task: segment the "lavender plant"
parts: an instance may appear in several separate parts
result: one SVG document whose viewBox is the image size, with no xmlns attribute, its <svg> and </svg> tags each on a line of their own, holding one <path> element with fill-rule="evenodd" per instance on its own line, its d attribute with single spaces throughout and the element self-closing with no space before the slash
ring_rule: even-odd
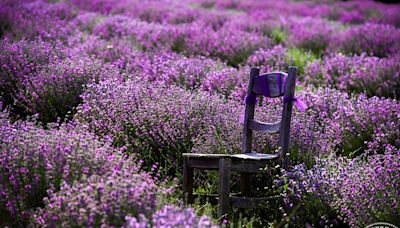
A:
<svg viewBox="0 0 400 228">
<path fill-rule="evenodd" d="M 137 217 L 140 215 L 149 216 L 155 209 L 157 205 L 156 197 L 159 188 L 149 174 L 138 174 L 137 168 L 128 166 L 113 170 L 105 175 L 93 175 L 79 183 L 73 185 L 63 184 L 59 192 L 55 193 L 50 193 L 49 198 L 45 198 L 45 206 L 43 210 L 39 210 L 34 217 L 34 221 L 37 225 L 56 226 L 122 226 L 125 222 L 125 216 L 132 216 Z"/>
<path fill-rule="evenodd" d="M 350 27 L 342 33 L 337 33 L 334 39 L 336 41 L 331 43 L 330 51 L 334 52 L 338 50 L 338 49 L 345 53 L 350 54 L 359 54 L 366 53 L 369 55 L 380 57 L 387 57 L 394 54 L 398 53 L 400 50 L 400 46 L 398 41 L 400 37 L 400 30 L 394 26 L 386 24 L 382 24 L 366 23 L 366 24 Z"/>
<path fill-rule="evenodd" d="M 24 112 L 23 107 L 18 107 L 21 105 L 14 101 L 20 98 L 20 93 L 24 91 L 24 86 L 29 83 L 30 75 L 34 75 L 41 70 L 43 66 L 50 62 L 54 62 L 58 59 L 65 58 L 67 54 L 60 43 L 55 42 L 54 44 L 39 40 L 35 42 L 31 42 L 24 40 L 14 43 L 7 39 L 5 39 L 0 42 L 1 48 L 1 79 L 0 77 L 2 101 L 4 105 L 14 105 L 15 113 Z"/>
<path fill-rule="evenodd" d="M 133 227 L 218 227 L 213 225 L 210 219 L 206 216 L 198 217 L 192 208 L 179 208 L 173 205 L 166 205 L 156 211 L 157 203 L 156 198 L 157 194 L 166 194 L 169 192 L 161 189 L 156 185 L 151 177 L 145 173 L 140 173 L 135 169 L 127 166 L 119 170 L 115 170 L 107 176 L 102 176 L 92 175 L 86 182 L 78 183 L 72 186 L 64 184 L 60 192 L 55 193 L 51 193 L 51 197 L 45 199 L 46 207 L 37 211 L 33 218 L 33 224 L 37 225 L 54 226 L 119 226 L 128 228 Z"/>
<path fill-rule="evenodd" d="M 286 205 L 289 210 L 293 211 L 290 219 L 295 222 L 299 222 L 305 218 L 310 222 L 325 225 L 333 224 L 338 225 L 344 222 L 352 227 L 363 226 L 380 221 L 386 221 L 394 224 L 398 224 L 398 209 L 399 205 L 398 200 L 399 195 L 396 189 L 400 181 L 399 170 L 399 151 L 389 147 L 384 155 L 373 155 L 365 158 L 361 157 L 351 160 L 344 158 L 333 156 L 326 158 L 318 159 L 316 165 L 308 171 L 304 164 L 296 166 L 281 177 L 281 182 L 276 182 L 283 186 Z M 317 216 L 313 218 L 310 216 L 299 216 L 302 210 Z"/>
<path fill-rule="evenodd" d="M 207 56 L 216 57 L 226 62 L 232 66 L 238 66 L 244 62 L 252 52 L 262 47 L 267 47 L 269 42 L 268 38 L 252 33 L 241 31 L 237 31 L 235 27 L 225 26 L 216 31 L 215 31 L 210 27 L 206 27 L 199 23 L 194 23 L 184 31 L 185 36 L 183 44 L 183 52 L 190 55 L 193 54 L 198 54 Z"/>
<path fill-rule="evenodd" d="M 117 167 L 124 159 L 118 155 L 118 151 L 111 146 L 110 139 L 100 139 L 88 131 L 84 125 L 64 124 L 59 126 L 55 124 L 49 125 L 47 131 L 32 121 L 18 121 L 12 124 L 8 113 L 4 111 L 1 115 L 0 147 L 1 155 L 0 162 L 1 166 L 0 181 L 0 218 L 2 225 L 25 225 L 33 210 L 43 205 L 42 197 L 47 196 L 47 191 L 58 191 L 63 182 L 71 184 L 85 176 L 89 176 L 93 174 L 102 175 Z"/>
<path fill-rule="evenodd" d="M 399 5 L 394 5 L 391 7 L 389 7 L 385 4 L 377 2 L 371 1 L 366 1 L 361 4 L 357 4 L 357 2 L 336 2 L 333 4 L 329 4 L 330 6 L 329 12 L 326 16 L 332 20 L 338 20 L 344 23 L 359 24 L 369 22 L 394 25 L 398 27 L 399 19 L 395 12 L 399 10 Z"/>
<path fill-rule="evenodd" d="M 115 15 L 117 16 L 108 17 L 103 20 L 99 23 L 93 28 L 93 34 L 105 39 L 111 39 L 119 37 L 129 37 L 130 39 L 144 50 L 150 51 L 159 49 L 161 48 L 170 49 L 173 44 L 180 34 L 178 28 L 178 27 L 170 25 L 161 25 L 161 24 L 145 22 L 136 20 L 126 16 Z"/>
<path fill-rule="evenodd" d="M 204 216 L 198 218 L 193 209 L 191 208 L 184 208 L 184 209 L 171 205 L 167 205 L 162 208 L 152 215 L 152 225 L 155 227 L 199 227 L 218 227 L 220 226 L 213 225 L 211 221 L 208 217 Z"/>
<path fill-rule="evenodd" d="M 212 60 L 201 56 L 189 58 L 172 52 L 161 52 L 140 60 L 134 65 L 142 70 L 139 70 L 144 73 L 143 77 L 150 81 L 155 81 L 162 82 L 168 85 L 174 84 L 187 89 L 205 88 L 210 91 L 214 91 L 214 87 L 206 86 L 208 80 L 209 82 L 214 74 L 219 74 L 217 80 L 222 80 L 222 78 L 237 78 L 237 76 L 229 74 L 232 72 L 237 73 L 236 69 L 227 66 L 221 62 Z"/>
<path fill-rule="evenodd" d="M 15 38 L 40 38 L 45 40 L 66 39 L 72 32 L 67 25 L 68 21 L 72 20 L 76 15 L 72 8 L 67 3 L 63 2 L 51 3 L 39 0 L 37 1 L 13 1 L 5 0 L 0 3 L 0 8 L 2 15 L 3 22 L 6 26 L 3 32 L 9 36 Z"/>
<path fill-rule="evenodd" d="M 89 85 L 86 92 L 83 96 L 84 103 L 79 107 L 76 118 L 92 126 L 94 131 L 101 135 L 111 134 L 115 136 L 115 146 L 128 146 L 128 151 L 136 157 L 144 160 L 147 166 L 157 162 L 164 167 L 168 167 L 168 172 L 177 172 L 176 165 L 180 164 L 181 153 L 190 151 L 195 136 L 207 130 L 209 126 L 218 126 L 227 120 L 222 119 L 221 114 L 232 112 L 232 106 L 225 105 L 219 97 L 202 92 L 192 93 L 173 86 L 169 88 L 165 86 L 146 83 L 136 79 L 130 79 L 125 82 L 113 79 Z"/>
<path fill-rule="evenodd" d="M 364 92 L 369 96 L 393 97 L 396 98 L 400 97 L 400 87 L 399 80 L 400 74 L 399 55 L 387 58 L 368 57 L 364 52 L 362 55 L 347 56 L 340 54 L 333 55 L 329 57 L 325 57 L 323 61 L 316 61 L 312 63 L 306 68 L 305 81 L 316 86 L 331 86 L 343 91 L 360 93 Z"/>
<path fill-rule="evenodd" d="M 271 49 L 263 50 L 265 49 L 260 49 L 255 52 L 250 56 L 249 57 L 247 61 L 247 64 L 254 67 L 257 66 L 264 66 L 265 69 L 262 69 L 266 72 L 274 70 L 279 71 L 283 71 L 286 67 L 286 49 L 280 45 L 276 45 L 278 46 L 275 46 Z"/>
<path fill-rule="evenodd" d="M 98 81 L 105 78 L 118 76 L 118 72 L 111 67 L 96 59 L 80 54 L 78 50 L 58 47 L 61 43 L 48 43 L 41 41 L 28 42 L 23 40 L 16 43 L 10 43 L 6 40 L 1 43 L 2 48 L 1 60 L 3 64 L 0 69 L 1 75 L 0 81 L 2 88 L 0 91 L 5 105 L 10 105 L 15 114 L 24 116 L 38 113 L 40 120 L 46 123 L 57 120 L 57 118 L 64 118 L 67 113 L 72 111 L 80 102 L 80 95 L 85 84 L 91 81 Z"/>
<path fill-rule="evenodd" d="M 316 54 L 320 54 L 324 52 L 327 47 L 328 47 L 332 40 L 332 36 L 339 30 L 339 26 L 322 19 L 318 19 L 309 17 L 307 18 L 291 18 L 287 26 L 289 27 L 288 36 L 288 43 L 290 46 L 312 51 Z"/>
</svg>

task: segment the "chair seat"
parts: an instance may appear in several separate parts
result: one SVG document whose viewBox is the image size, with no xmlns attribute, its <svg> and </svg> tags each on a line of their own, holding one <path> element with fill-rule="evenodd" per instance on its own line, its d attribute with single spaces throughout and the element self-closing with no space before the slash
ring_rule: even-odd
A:
<svg viewBox="0 0 400 228">
<path fill-rule="evenodd" d="M 210 154 L 194 153 L 183 153 L 182 155 L 183 157 L 196 158 L 216 158 L 225 157 L 229 157 L 232 155 L 228 154 Z"/>
<path fill-rule="evenodd" d="M 255 153 L 251 152 L 253 153 L 235 154 L 234 155 L 228 154 L 211 154 L 191 153 L 183 153 L 183 157 L 192 158 L 213 158 L 230 157 L 239 159 L 254 160 L 270 160 L 278 158 L 279 155 L 277 154 L 269 154 L 259 153 Z"/>
<path fill-rule="evenodd" d="M 231 157 L 236 158 L 250 160 L 270 160 L 278 158 L 279 155 L 277 154 L 272 154 L 254 153 L 246 153 L 242 154 L 236 154 L 231 156 Z"/>
</svg>

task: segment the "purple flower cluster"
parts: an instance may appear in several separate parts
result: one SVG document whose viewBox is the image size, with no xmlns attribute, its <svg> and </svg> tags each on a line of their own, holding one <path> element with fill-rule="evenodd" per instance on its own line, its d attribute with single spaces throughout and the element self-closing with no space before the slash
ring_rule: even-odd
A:
<svg viewBox="0 0 400 228">
<path fill-rule="evenodd" d="M 108 137 L 101 139 L 88 131 L 88 127 L 79 123 L 58 125 L 50 124 L 46 130 L 31 121 L 19 121 L 12 123 L 6 111 L 0 113 L 1 170 L 0 175 L 0 212 L 1 224 L 8 225 L 26 225 L 30 222 L 37 225 L 56 226 L 98 226 L 103 225 L 121 226 L 127 221 L 126 216 L 150 216 L 159 205 L 156 196 L 170 194 L 172 189 L 163 187 L 163 184 L 149 174 L 140 171 L 140 164 L 136 165 L 134 160 L 122 156 L 120 152 L 112 146 L 112 139 Z M 156 213 L 153 217 L 161 225 L 164 221 L 163 216 L 171 217 L 176 215 L 176 210 L 165 210 Z M 197 218 L 191 209 L 186 209 L 180 217 L 181 222 L 196 222 Z M 197 223 L 211 226 L 210 220 L 203 216 Z"/>
<path fill-rule="evenodd" d="M 58 191 L 63 182 L 70 184 L 84 176 L 89 176 L 93 174 L 102 175 L 120 164 L 124 159 L 118 155 L 118 151 L 111 146 L 111 139 L 100 139 L 88 131 L 84 125 L 64 124 L 57 126 L 57 124 L 48 125 L 47 131 L 32 121 L 18 121 L 12 124 L 7 112 L 1 112 L 0 129 L 0 155 L 0 202 L 1 220 L 5 222 L 25 222 L 33 209 L 42 205 L 42 198 L 47 195 L 47 190 Z"/>
<path fill-rule="evenodd" d="M 155 184 L 151 176 L 145 173 L 138 174 L 138 170 L 135 166 L 131 167 L 127 163 L 125 166 L 114 170 L 104 175 L 93 175 L 86 179 L 72 185 L 64 183 L 59 191 L 55 193 L 50 192 L 49 197 L 44 199 L 45 207 L 41 209 L 33 216 L 35 221 L 38 225 L 57 226 L 121 226 L 125 223 L 125 217 L 129 215 L 133 216 L 144 215 L 148 216 L 154 211 L 157 206 L 157 195 L 160 187 Z"/>
<path fill-rule="evenodd" d="M 370 57 L 364 53 L 360 55 L 348 56 L 341 54 L 336 54 L 325 58 L 321 61 L 316 61 L 312 63 L 306 68 L 305 79 L 306 82 L 318 86 L 322 85 L 327 86 L 331 86 L 343 91 L 360 93 L 364 92 L 371 97 L 375 95 L 379 96 L 400 98 L 400 55 L 398 55 L 386 58 Z"/>
<path fill-rule="evenodd" d="M 55 121 L 59 118 L 64 116 L 80 103 L 80 95 L 85 84 L 91 81 L 98 81 L 107 77 L 116 77 L 119 73 L 111 67 L 96 59 L 82 54 L 78 50 L 63 48 L 61 42 L 45 42 L 41 40 L 33 41 L 22 40 L 14 43 L 6 39 L 0 42 L 0 47 L 2 50 L 0 57 L 1 64 L 0 69 L 0 91 L 4 105 L 10 105 L 15 113 L 23 116 L 38 113 L 41 121 L 46 122 Z"/>
<path fill-rule="evenodd" d="M 364 163 L 359 160 L 351 161 L 345 175 L 341 176 L 343 185 L 339 192 L 342 198 L 333 203 L 333 207 L 338 208 L 345 221 L 349 224 L 354 226 L 365 225 L 380 221 L 387 221 L 396 224 L 399 222 L 399 209 L 400 205 L 398 187 L 400 183 L 400 178 L 399 167 L 400 169 L 399 150 L 388 149 L 383 155 L 376 155 L 368 157 Z"/>
<path fill-rule="evenodd" d="M 0 30 L 5 30 L 0 32 L 2 33 L 7 32 L 7 36 L 18 38 L 35 38 L 39 37 L 45 40 L 61 39 L 65 39 L 71 34 L 71 30 L 67 25 L 69 21 L 73 19 L 76 15 L 72 8 L 66 2 L 50 3 L 46 1 L 21 1 L 5 0 L 0 4 L 1 20 L 2 27 Z"/>
<path fill-rule="evenodd" d="M 400 29 L 399 29 L 392 25 L 386 24 L 381 24 L 368 23 L 364 24 L 350 27 L 342 32 L 335 35 L 334 42 L 332 42 L 330 49 L 333 51 L 338 49 L 347 54 L 359 54 L 366 53 L 369 55 L 380 57 L 386 57 L 400 52 L 400 45 L 398 41 L 400 38 Z"/>
<path fill-rule="evenodd" d="M 179 35 L 178 27 L 171 25 L 164 25 L 156 23 L 139 21 L 127 16 L 115 15 L 116 16 L 111 16 L 104 19 L 93 27 L 93 34 L 98 36 L 103 39 L 109 40 L 111 39 L 124 37 L 132 40 L 132 42 L 139 46 L 148 51 L 157 49 L 164 48 L 170 49 Z"/>
<path fill-rule="evenodd" d="M 274 71 L 283 71 L 286 67 L 287 66 L 286 59 L 286 50 L 283 46 L 279 45 L 277 45 L 270 49 L 260 49 L 256 51 L 248 58 L 247 63 L 249 66 L 256 67 L 263 66 L 265 72 Z"/>
<path fill-rule="evenodd" d="M 224 26 L 215 32 L 212 27 L 202 25 L 199 22 L 198 24 L 194 24 L 187 28 L 185 32 L 187 35 L 184 39 L 183 48 L 183 52 L 189 54 L 199 54 L 207 56 L 216 57 L 224 61 L 233 66 L 237 66 L 247 60 L 248 56 L 254 51 L 262 47 L 267 47 L 269 42 L 268 38 L 256 34 L 238 30 L 234 27 L 228 26 Z"/>
<path fill-rule="evenodd" d="M 197 218 L 196 214 L 192 208 L 188 208 L 182 209 L 171 205 L 167 205 L 153 214 L 152 219 L 152 225 L 155 227 L 196 227 L 200 228 L 205 227 L 203 228 L 212 227 L 220 227 L 218 226 L 212 225 L 212 223 L 208 217 L 204 216 Z"/>
<path fill-rule="evenodd" d="M 334 141 L 338 142 L 336 149 L 339 149 L 339 153 L 349 156 L 354 156 L 363 152 L 373 153 L 374 152 L 382 152 L 389 144 L 399 149 L 400 143 L 398 139 L 400 135 L 399 122 L 399 111 L 400 105 L 396 100 L 379 98 L 378 97 L 368 98 L 364 95 L 354 96 L 349 98 L 345 93 L 340 93 L 333 90 L 322 90 L 317 96 L 321 97 L 319 100 L 315 95 L 311 95 L 308 103 L 313 110 L 317 111 L 318 118 L 323 117 L 325 122 L 330 125 L 327 129 L 334 137 Z M 311 100 L 315 102 L 316 106 L 312 104 Z"/>
<path fill-rule="evenodd" d="M 222 26 L 216 31 L 209 24 L 202 22 L 195 22 L 188 24 L 179 25 L 140 21 L 135 18 L 127 16 L 115 15 L 103 19 L 91 28 L 92 34 L 106 40 L 115 39 L 119 39 L 123 37 L 135 45 L 146 51 L 150 51 L 162 49 L 167 50 L 172 50 L 176 52 L 181 52 L 187 55 L 201 55 L 215 57 L 227 62 L 231 65 L 236 66 L 244 62 L 253 51 L 260 47 L 266 47 L 268 43 L 268 39 L 257 34 L 239 30 L 239 31 L 233 26 Z M 92 16 L 85 20 L 92 20 Z"/>
<path fill-rule="evenodd" d="M 399 11 L 399 6 L 395 5 L 388 7 L 384 4 L 373 1 L 353 1 L 349 2 L 335 2 L 330 4 L 330 9 L 327 17 L 332 20 L 338 20 L 344 23 L 359 24 L 366 22 L 380 23 L 385 24 L 391 24 L 396 26 L 400 25 L 400 19 L 397 13 L 395 13 Z"/>
<path fill-rule="evenodd" d="M 219 73 L 221 81 L 223 77 L 230 78 L 229 72 L 237 72 L 237 69 L 231 68 L 220 62 L 203 57 L 194 57 L 190 58 L 171 52 L 163 52 L 161 53 L 157 53 L 153 56 L 146 56 L 146 58 L 137 59 L 137 61 L 129 66 L 132 69 L 140 69 L 138 74 L 144 73 L 142 77 L 152 82 L 161 82 L 168 85 L 172 85 L 174 84 L 187 89 L 208 88 L 209 91 L 214 91 L 207 86 L 207 82 L 213 79 L 212 75 L 220 72 L 227 72 L 226 75 Z"/>
<path fill-rule="evenodd" d="M 213 225 L 209 218 L 205 216 L 198 218 L 193 209 L 191 208 L 179 208 L 175 206 L 171 205 L 167 205 L 162 208 L 154 213 L 150 222 L 146 217 L 142 216 L 138 219 L 136 217 L 126 216 L 126 223 L 122 226 L 125 228 L 138 228 L 159 227 L 186 227 L 205 228 L 218 227 L 220 226 Z"/>
<path fill-rule="evenodd" d="M 281 182 L 276 182 L 284 187 L 285 202 L 289 210 L 294 208 L 301 200 L 305 203 L 305 207 L 313 206 L 306 203 L 311 200 L 323 202 L 325 207 L 325 211 L 321 210 L 320 222 L 326 225 L 330 223 L 337 224 L 338 220 L 344 222 L 353 227 L 364 226 L 375 222 L 382 221 L 392 222 L 394 224 L 398 223 L 399 212 L 398 209 L 400 205 L 398 187 L 400 183 L 400 178 L 399 167 L 400 169 L 399 150 L 388 149 L 384 154 L 378 154 L 366 157 L 362 156 L 352 160 L 341 157 L 331 156 L 327 158 L 318 159 L 316 164 L 313 168 L 308 169 L 302 164 L 294 167 L 288 171 L 281 177 Z M 337 212 L 338 216 L 329 218 L 329 210 L 333 210 Z M 298 215 L 294 215 L 294 219 Z"/>
<path fill-rule="evenodd" d="M 319 19 L 310 17 L 300 18 L 294 18 L 292 17 L 286 22 L 287 24 L 289 36 L 288 39 L 288 45 L 304 49 L 305 50 L 310 50 L 318 54 L 322 53 L 329 45 L 333 39 L 333 35 L 340 29 L 339 25 L 333 23 L 323 19 Z"/>
<path fill-rule="evenodd" d="M 242 96 L 245 91 L 237 92 L 238 88 L 245 89 L 249 68 L 245 66 L 238 69 L 228 66 L 220 61 L 210 59 L 203 56 L 197 56 L 189 57 L 169 51 L 164 51 L 148 54 L 131 49 L 126 41 L 118 41 L 110 45 L 97 39 L 93 39 L 84 46 L 79 47 L 89 52 L 119 68 L 121 68 L 127 73 L 126 77 L 139 77 L 154 83 L 172 85 L 177 85 L 180 87 L 188 89 L 201 89 L 207 91 L 220 93 L 227 97 L 232 96 Z"/>
<path fill-rule="evenodd" d="M 224 118 L 234 110 L 238 110 L 230 101 L 226 103 L 218 96 L 202 92 L 192 93 L 174 86 L 170 87 L 152 84 L 135 79 L 130 79 L 125 82 L 113 79 L 88 86 L 87 91 L 83 96 L 83 104 L 79 106 L 76 118 L 92 126 L 94 131 L 102 135 L 113 134 L 117 145 L 128 146 L 128 152 L 134 152 L 135 156 L 144 160 L 147 165 L 158 162 L 162 165 L 167 164 L 171 170 L 176 170 L 176 166 L 169 166 L 168 164 L 180 164 L 181 153 L 190 151 L 194 138 L 201 134 L 213 135 L 209 128 L 213 126 L 228 125 L 231 119 L 237 120 L 237 115 L 230 115 L 228 120 Z"/>
</svg>

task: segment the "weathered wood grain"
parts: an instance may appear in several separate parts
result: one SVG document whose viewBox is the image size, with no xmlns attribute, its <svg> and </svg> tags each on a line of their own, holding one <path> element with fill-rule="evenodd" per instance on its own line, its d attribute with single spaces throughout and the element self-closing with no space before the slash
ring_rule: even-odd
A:
<svg viewBox="0 0 400 228">
<path fill-rule="evenodd" d="M 248 126 L 251 130 L 259 132 L 268 133 L 272 134 L 279 133 L 281 126 L 281 121 L 274 123 L 266 123 L 259 121 L 255 121 L 257 120 L 250 119 L 248 125 Z"/>
<path fill-rule="evenodd" d="M 231 173 L 230 175 L 231 169 L 231 162 L 230 158 L 220 158 L 219 163 L 219 199 L 218 216 L 219 218 L 223 218 L 228 217 L 228 215 L 230 207 L 230 183 Z"/>
<path fill-rule="evenodd" d="M 247 153 L 251 152 L 252 138 L 252 130 L 248 127 L 250 119 L 254 119 L 254 116 L 255 104 L 246 104 L 245 108 L 245 112 L 244 123 L 242 134 L 242 153 Z M 254 82 L 255 78 L 258 77 L 259 73 L 259 69 L 257 68 L 251 68 L 250 76 L 247 91 L 247 96 L 251 95 Z"/>
<path fill-rule="evenodd" d="M 185 206 L 194 202 L 193 193 L 193 168 L 189 166 L 189 163 L 188 158 L 184 158 L 183 161 L 183 202 Z"/>
<path fill-rule="evenodd" d="M 284 168 L 287 166 L 286 156 L 289 152 L 290 131 L 291 119 L 292 112 L 293 102 L 284 102 L 283 107 L 281 123 L 281 128 L 280 133 L 279 144 L 281 148 L 280 153 L 280 158 Z M 297 69 L 298 68 L 290 66 L 288 70 L 288 77 L 287 77 L 284 97 L 291 99 L 295 98 L 294 97 L 296 80 Z"/>
</svg>

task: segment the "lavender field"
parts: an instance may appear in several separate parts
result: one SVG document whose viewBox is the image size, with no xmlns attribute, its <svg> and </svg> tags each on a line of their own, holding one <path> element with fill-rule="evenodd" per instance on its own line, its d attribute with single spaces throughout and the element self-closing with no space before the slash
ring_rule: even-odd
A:
<svg viewBox="0 0 400 228">
<path fill-rule="evenodd" d="M 293 0 L 0 0 L 0 227 L 219 227 L 364 227 L 375 222 L 385 222 L 400 226 L 400 5 L 372 1 Z M 286 169 L 276 166 L 255 177 L 252 183 L 256 195 L 280 194 L 281 198 L 263 209 L 231 209 L 229 219 L 221 220 L 217 215 L 217 206 L 197 200 L 191 207 L 184 207 L 182 200 L 182 153 L 241 153 L 241 143 L 245 95 L 251 67 L 259 67 L 262 72 L 287 71 L 290 64 L 299 68 L 296 96 L 309 107 L 303 111 L 295 107 L 292 113 L 289 165 Z M 280 119 L 282 99 L 259 99 L 257 118 L 273 121 Z M 195 173 L 195 193 L 214 193 L 218 187 L 218 173 Z M 278 135 L 260 135 L 256 137 L 254 149 L 259 152 L 277 151 Z M 238 176 L 233 176 L 232 188 L 237 188 Z"/>
</svg>

